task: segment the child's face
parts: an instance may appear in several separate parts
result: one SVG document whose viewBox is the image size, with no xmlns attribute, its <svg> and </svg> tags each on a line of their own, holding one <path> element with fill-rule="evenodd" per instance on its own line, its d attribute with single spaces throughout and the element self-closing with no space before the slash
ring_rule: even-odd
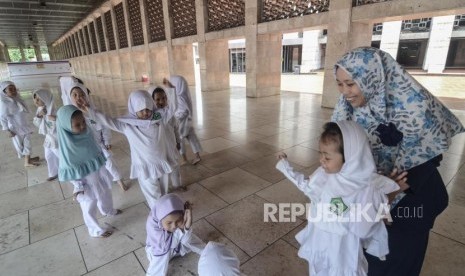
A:
<svg viewBox="0 0 465 276">
<path fill-rule="evenodd" d="M 326 173 L 336 173 L 340 171 L 344 163 L 343 160 L 343 155 L 339 151 L 339 145 L 333 142 L 325 143 L 319 142 L 319 152 L 320 156 L 319 160 L 321 165 Z"/>
<path fill-rule="evenodd" d="M 164 93 L 155 93 L 153 99 L 155 103 L 157 108 L 164 108 L 166 106 L 167 102 L 166 94 Z"/>
<path fill-rule="evenodd" d="M 85 119 L 82 113 L 80 113 L 71 118 L 71 122 L 72 132 L 75 134 L 79 134 L 83 133 L 86 129 L 86 124 Z"/>
<path fill-rule="evenodd" d="M 34 103 L 37 107 L 41 107 L 45 106 L 45 104 L 35 93 L 34 95 L 34 99 L 33 97 Z"/>
<path fill-rule="evenodd" d="M 169 232 L 173 232 L 178 228 L 182 227 L 184 221 L 184 217 L 182 213 L 173 213 L 171 214 L 170 214 L 163 219 L 162 220 L 162 226 L 164 230 Z"/>
<path fill-rule="evenodd" d="M 146 109 L 141 110 L 137 112 L 136 113 L 136 114 L 138 118 L 139 119 L 148 120 L 146 119 L 151 119 L 152 115 L 152 110 L 146 108 Z"/>
<path fill-rule="evenodd" d="M 87 98 L 87 97 L 84 91 L 83 91 L 79 88 L 73 88 L 70 94 L 73 105 L 77 106 L 82 105 L 88 105 Z"/>
<path fill-rule="evenodd" d="M 15 86 L 14 85 L 10 85 L 5 88 L 5 94 L 9 97 L 13 98 L 17 96 L 17 90 Z"/>
</svg>

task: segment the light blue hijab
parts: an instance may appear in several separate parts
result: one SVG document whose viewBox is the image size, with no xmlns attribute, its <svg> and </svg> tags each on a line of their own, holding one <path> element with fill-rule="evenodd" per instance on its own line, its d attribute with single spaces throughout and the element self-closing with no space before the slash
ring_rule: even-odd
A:
<svg viewBox="0 0 465 276">
<path fill-rule="evenodd" d="M 98 170 L 102 166 L 104 165 L 106 160 L 100 148 L 96 143 L 92 134 L 89 128 L 86 128 L 85 132 L 80 134 L 75 134 L 72 132 L 71 119 L 72 115 L 79 110 L 74 105 L 67 105 L 60 108 L 57 113 L 57 130 L 59 146 L 59 169 L 58 176 L 60 181 L 78 180 Z"/>
<path fill-rule="evenodd" d="M 407 170 L 424 163 L 441 154 L 447 150 L 453 136 L 465 130 L 460 122 L 443 104 L 421 85 L 408 73 L 387 53 L 375 48 L 367 47 L 361 47 L 346 53 L 335 65 L 334 74 L 337 69 L 345 70 L 359 87 L 367 101 L 363 107 L 353 108 L 342 95 L 336 105 L 331 121 L 351 120 L 355 121 L 363 127 L 367 133 L 378 169 L 386 173 L 391 172 L 394 167 L 403 170 Z M 376 131 L 379 124 L 387 125 L 392 122 L 403 135 L 403 139 L 395 146 L 387 146 L 381 143 Z"/>
</svg>

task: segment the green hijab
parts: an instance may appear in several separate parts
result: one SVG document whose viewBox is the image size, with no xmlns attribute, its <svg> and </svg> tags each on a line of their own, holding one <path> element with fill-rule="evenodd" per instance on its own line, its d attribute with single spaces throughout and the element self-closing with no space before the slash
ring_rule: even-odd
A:
<svg viewBox="0 0 465 276">
<path fill-rule="evenodd" d="M 59 171 L 58 175 L 60 181 L 78 180 L 98 170 L 102 166 L 103 166 L 106 160 L 100 148 L 96 143 L 91 132 L 88 127 L 83 133 L 77 134 L 72 132 L 71 118 L 74 113 L 79 111 L 74 105 L 67 105 L 60 108 L 57 113 L 57 130 L 59 146 Z"/>
</svg>

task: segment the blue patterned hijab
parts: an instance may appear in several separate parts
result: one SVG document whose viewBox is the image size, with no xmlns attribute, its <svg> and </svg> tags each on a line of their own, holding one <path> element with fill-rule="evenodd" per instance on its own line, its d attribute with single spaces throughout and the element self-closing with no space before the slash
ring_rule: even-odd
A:
<svg viewBox="0 0 465 276">
<path fill-rule="evenodd" d="M 59 145 L 59 170 L 58 175 L 60 181 L 68 181 L 81 179 L 99 169 L 104 165 L 106 160 L 100 148 L 96 143 L 94 138 L 89 128 L 86 128 L 85 133 L 76 134 L 72 132 L 71 119 L 72 115 L 79 110 L 74 105 L 67 105 L 60 108 L 57 113 L 57 130 Z"/>
<path fill-rule="evenodd" d="M 334 75 L 338 69 L 344 70 L 359 87 L 366 101 L 365 105 L 354 109 L 341 94 L 332 116 L 332 121 L 353 120 L 362 126 L 367 132 L 378 169 L 386 173 L 390 172 L 394 168 L 405 170 L 415 167 L 441 154 L 447 150 L 453 136 L 465 130 L 460 122 L 443 104 L 421 85 L 408 73 L 387 53 L 375 48 L 367 47 L 361 47 L 348 52 L 335 64 Z M 394 131 L 399 131 L 403 137 L 396 145 L 387 146 L 382 140 L 380 133 L 380 125 L 384 127 L 390 125 Z"/>
</svg>

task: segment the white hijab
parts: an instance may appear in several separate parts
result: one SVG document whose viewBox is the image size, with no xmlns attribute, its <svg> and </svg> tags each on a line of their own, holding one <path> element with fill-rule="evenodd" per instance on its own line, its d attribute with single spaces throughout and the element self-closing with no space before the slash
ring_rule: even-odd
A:
<svg viewBox="0 0 465 276">
<path fill-rule="evenodd" d="M 29 113 L 29 110 L 23 99 L 20 96 L 19 91 L 17 92 L 17 96 L 13 98 L 7 96 L 6 91 L 5 91 L 8 86 L 12 85 L 16 87 L 14 83 L 15 82 L 8 81 L 4 81 L 0 83 L 0 91 L 1 101 L 0 112 L 3 116 L 6 111 L 7 113 L 7 109 L 8 108 L 4 107 L 10 103 L 14 103 L 18 107 L 21 112 Z"/>
<path fill-rule="evenodd" d="M 61 97 L 62 97 L 63 105 L 66 105 L 73 104 L 70 97 L 70 93 L 73 87 L 74 87 L 79 83 L 76 78 L 75 78 L 71 76 L 67 76 L 65 77 L 60 77 L 59 81 L 62 94 Z M 82 90 L 85 92 L 88 90 Z"/>
<path fill-rule="evenodd" d="M 118 122 L 119 121 L 135 126 L 146 128 L 152 124 L 158 122 L 160 118 L 157 118 L 157 114 L 155 111 L 155 105 L 152 99 L 147 90 L 135 90 L 129 95 L 128 104 L 128 115 L 118 118 Z M 151 120 L 141 119 L 138 118 L 137 113 L 138 112 L 145 109 L 152 110 L 153 114 Z"/>
<path fill-rule="evenodd" d="M 379 206 L 384 203 L 388 203 L 385 195 L 399 189 L 396 183 L 388 178 L 377 174 L 376 167 L 367 136 L 364 130 L 360 125 L 353 121 L 339 121 L 337 123 L 342 133 L 343 138 L 344 154 L 345 161 L 341 169 L 338 173 L 329 174 L 325 172 L 323 168 L 319 167 L 310 178 L 310 183 L 312 190 L 309 195 L 313 203 L 330 203 L 327 199 L 340 198 L 345 205 L 357 204 L 372 203 L 373 207 L 367 212 L 370 217 L 375 216 Z M 345 234 L 349 230 L 359 236 L 363 236 L 376 222 L 365 221 L 354 223 L 336 223 L 323 221 L 314 224 L 315 226 L 323 230 L 334 233 Z M 315 208 L 310 208 L 311 215 L 315 216 Z"/>
<path fill-rule="evenodd" d="M 47 113 L 47 115 L 56 115 L 56 111 L 54 107 L 54 101 L 52 93 L 49 90 L 42 88 L 33 91 L 33 95 L 37 96 L 43 102 L 44 102 Z M 38 130 L 39 134 L 44 135 L 48 134 L 47 133 L 45 120 L 41 120 L 39 127 L 38 125 Z M 42 109 L 43 108 L 38 108 L 36 113 L 36 117 Z"/>
<path fill-rule="evenodd" d="M 189 91 L 187 82 L 184 77 L 177 75 L 175 75 L 170 77 L 170 81 L 171 83 L 175 88 L 176 95 L 177 99 L 177 111 L 183 112 L 186 111 L 188 112 L 188 117 L 191 118 L 193 114 L 192 99 Z"/>
<path fill-rule="evenodd" d="M 240 266 L 240 262 L 235 254 L 232 250 L 228 248 L 224 245 L 214 242 L 210 241 L 203 250 L 200 257 L 198 265 L 198 272 L 199 276 L 237 276 L 241 275 L 239 267 Z"/>
</svg>

